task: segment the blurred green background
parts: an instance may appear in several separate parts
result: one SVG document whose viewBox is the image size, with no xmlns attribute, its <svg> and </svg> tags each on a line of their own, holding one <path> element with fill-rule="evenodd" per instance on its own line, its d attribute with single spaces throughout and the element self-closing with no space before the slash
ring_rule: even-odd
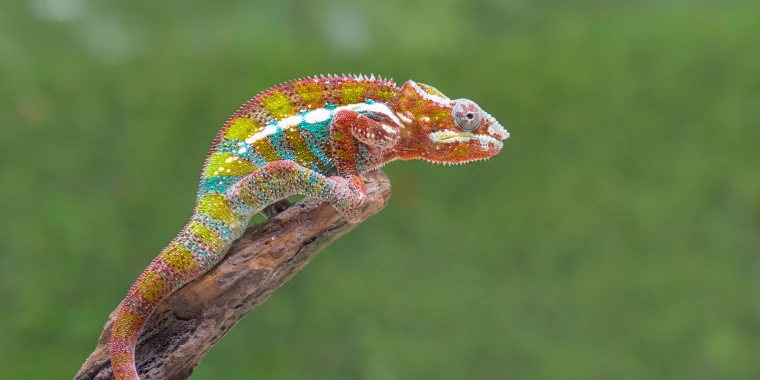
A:
<svg viewBox="0 0 760 380">
<path fill-rule="evenodd" d="M 432 84 L 451 97 L 470 97 L 503 123 L 512 134 L 501 154 L 488 162 L 458 167 L 441 167 L 418 162 L 394 163 L 386 168 L 395 190 L 388 208 L 330 247 L 222 340 L 196 370 L 193 379 L 760 379 L 760 149 L 760 3 L 731 1 L 391 0 L 374 2 L 290 0 L 272 1 L 169 1 L 5 0 L 0 11 L 0 312 L 0 379 L 71 379 L 94 346 L 104 323 L 139 273 L 185 223 L 191 211 L 201 165 L 213 137 L 230 114 L 247 99 L 276 83 L 318 73 L 373 73 Z"/>
</svg>

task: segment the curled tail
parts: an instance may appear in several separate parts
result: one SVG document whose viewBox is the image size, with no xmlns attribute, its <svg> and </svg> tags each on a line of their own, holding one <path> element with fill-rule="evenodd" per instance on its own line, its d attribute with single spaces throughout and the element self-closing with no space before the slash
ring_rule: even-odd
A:
<svg viewBox="0 0 760 380">
<path fill-rule="evenodd" d="M 139 335 L 151 314 L 163 300 L 185 284 L 193 280 L 213 267 L 224 257 L 237 234 L 242 231 L 231 231 L 218 219 L 206 214 L 195 214 L 189 223 L 178 235 L 148 266 L 133 285 L 119 308 L 113 324 L 109 346 L 113 373 L 117 380 L 139 380 L 135 365 L 135 346 Z"/>
</svg>

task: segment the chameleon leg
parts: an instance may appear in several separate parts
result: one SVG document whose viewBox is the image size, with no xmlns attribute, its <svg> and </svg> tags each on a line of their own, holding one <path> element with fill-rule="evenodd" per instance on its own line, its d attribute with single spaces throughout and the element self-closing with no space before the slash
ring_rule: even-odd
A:
<svg viewBox="0 0 760 380">
<path fill-rule="evenodd" d="M 333 117 L 330 132 L 333 155 L 339 175 L 348 180 L 349 187 L 362 201 L 366 194 L 366 188 L 357 170 L 356 161 L 357 148 L 356 140 L 371 146 L 389 148 L 395 145 L 401 135 L 400 130 L 396 127 L 379 121 L 355 111 L 349 110 L 339 110 Z M 376 115 L 380 118 L 384 115 Z"/>
<path fill-rule="evenodd" d="M 318 198 L 330 204 L 347 219 L 349 223 L 356 223 L 361 219 L 360 207 L 362 199 L 351 189 L 347 179 L 339 176 L 327 177 L 315 171 L 303 167 L 292 161 L 284 160 L 270 163 L 243 179 L 227 191 L 228 197 L 241 207 L 252 207 L 256 208 L 293 195 L 302 194 Z"/>
</svg>

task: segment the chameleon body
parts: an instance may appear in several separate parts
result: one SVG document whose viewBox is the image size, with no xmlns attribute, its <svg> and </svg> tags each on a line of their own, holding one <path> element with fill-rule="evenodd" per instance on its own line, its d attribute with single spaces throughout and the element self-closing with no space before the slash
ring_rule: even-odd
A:
<svg viewBox="0 0 760 380">
<path fill-rule="evenodd" d="M 147 320 L 159 303 L 182 286 L 214 267 L 225 255 L 235 239 L 242 235 L 251 217 L 270 204 L 292 195 L 303 194 L 328 202 L 352 223 L 359 222 L 361 204 L 367 192 L 360 174 L 379 168 L 390 161 L 419 159 L 442 164 L 456 164 L 486 159 L 498 153 L 509 134 L 498 122 L 473 102 L 465 99 L 451 100 L 433 87 L 409 80 L 399 88 L 392 80 L 362 76 L 332 76 L 301 79 L 279 85 L 254 97 L 231 116 L 214 140 L 204 164 L 193 215 L 188 223 L 139 276 L 119 308 L 114 321 L 109 347 L 114 376 L 119 380 L 138 380 L 134 354 L 136 341 Z"/>
</svg>

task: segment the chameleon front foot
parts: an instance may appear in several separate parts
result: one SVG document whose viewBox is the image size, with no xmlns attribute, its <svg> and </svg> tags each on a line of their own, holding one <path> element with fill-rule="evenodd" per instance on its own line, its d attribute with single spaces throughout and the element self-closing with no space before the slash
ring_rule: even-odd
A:
<svg viewBox="0 0 760 380">
<path fill-rule="evenodd" d="M 361 207 L 366 197 L 366 187 L 359 176 L 348 179 L 338 176 L 332 176 L 327 179 L 333 183 L 331 192 L 327 200 L 337 211 L 343 215 L 350 224 L 355 224 L 361 221 Z"/>
</svg>

